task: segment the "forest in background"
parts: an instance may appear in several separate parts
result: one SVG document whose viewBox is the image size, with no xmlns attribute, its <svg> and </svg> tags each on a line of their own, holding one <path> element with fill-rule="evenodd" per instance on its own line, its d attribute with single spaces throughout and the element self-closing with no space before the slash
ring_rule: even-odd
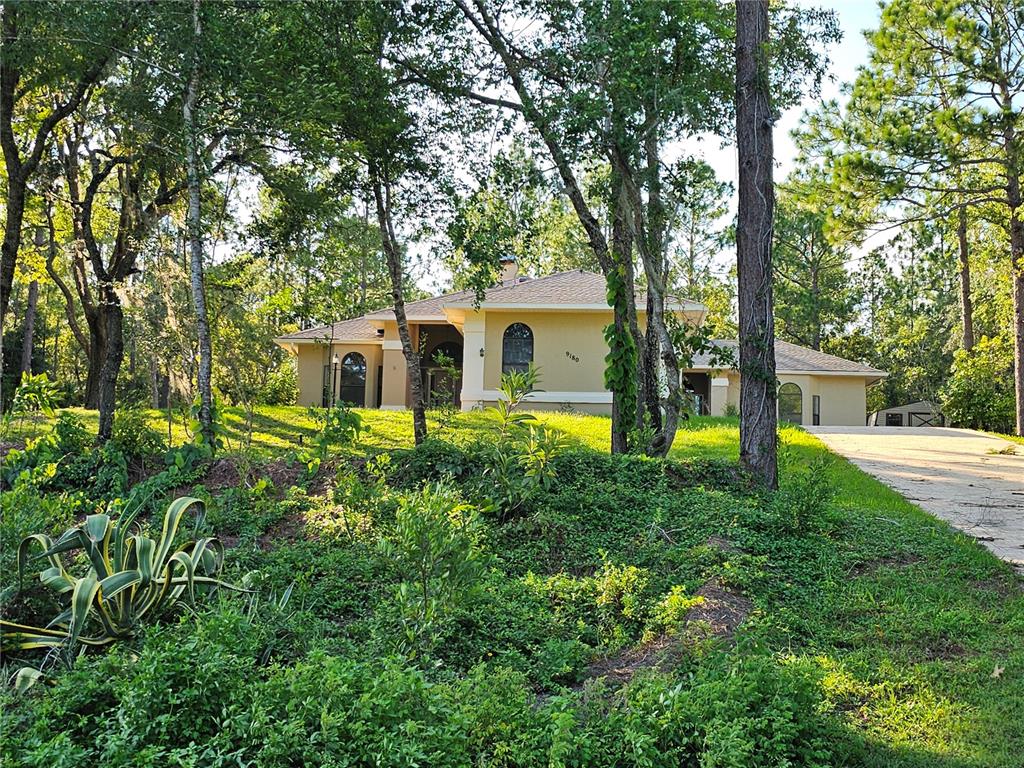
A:
<svg viewBox="0 0 1024 768">
<path fill-rule="evenodd" d="M 4 247 L 3 399 L 7 405 L 23 372 L 44 373 L 59 386 L 62 404 L 100 408 L 105 386 L 111 403 L 188 406 L 198 395 L 205 342 L 213 388 L 227 404 L 294 402 L 294 372 L 273 337 L 393 304 L 389 251 L 398 261 L 404 302 L 423 295 L 413 276 L 444 269 L 454 288 L 487 285 L 501 256 L 515 255 L 523 272 L 536 276 L 574 267 L 624 274 L 627 282 L 706 302 L 713 337 L 736 336 L 734 192 L 686 141 L 730 136 L 733 90 L 727 13 L 715 3 L 691 3 L 674 17 L 630 9 L 612 35 L 602 7 L 552 2 L 537 10 L 540 29 L 517 30 L 514 14 L 491 18 L 488 4 L 340 5 L 315 3 L 259 6 L 122 3 L 4 3 L 2 100 Z M 968 2 L 946 23 L 919 3 L 902 0 L 888 5 L 846 104 L 826 103 L 803 120 L 797 169 L 778 185 L 773 234 L 777 337 L 873 365 L 891 374 L 868 393 L 870 410 L 927 398 L 942 403 L 954 422 L 1010 433 L 1015 425 L 1014 348 L 1020 345 L 1021 287 L 1017 142 L 1021 20 L 1008 10 Z M 828 70 L 824 51 L 838 36 L 827 13 L 784 11 L 793 23 L 789 58 L 776 62 L 775 109 L 791 106 Z M 633 63 L 630 51 L 672 39 L 709 65 L 698 82 L 686 63 L 654 54 Z M 634 330 L 623 361 L 640 371 L 667 343 L 651 328 Z M 206 305 L 197 314 L 196 267 Z M 643 93 L 663 93 L 660 103 L 643 103 Z"/>
</svg>

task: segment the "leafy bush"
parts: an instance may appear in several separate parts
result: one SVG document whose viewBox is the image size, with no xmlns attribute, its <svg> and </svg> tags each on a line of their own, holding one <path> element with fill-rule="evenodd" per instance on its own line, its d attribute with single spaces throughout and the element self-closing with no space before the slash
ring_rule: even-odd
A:
<svg viewBox="0 0 1024 768">
<path fill-rule="evenodd" d="M 381 543 L 382 553 L 395 561 L 402 579 L 396 590 L 396 603 L 401 614 L 405 636 L 412 652 L 430 647 L 436 638 L 436 625 L 473 592 L 483 570 L 479 545 L 480 525 L 477 509 L 463 501 L 451 487 L 437 483 L 402 498 L 399 504 L 393 534 Z"/>
<path fill-rule="evenodd" d="M 164 439 L 161 433 L 150 426 L 148 416 L 144 410 L 136 408 L 125 408 L 118 410 L 115 414 L 111 442 L 124 454 L 129 458 L 143 458 L 155 456 L 166 451 L 167 447 Z"/>
<path fill-rule="evenodd" d="M 92 436 L 86 428 L 83 421 L 76 415 L 68 411 L 61 411 L 57 416 L 53 426 L 52 435 L 53 443 L 57 456 L 64 456 L 82 453 L 92 441 Z"/>
<path fill-rule="evenodd" d="M 256 392 L 255 402 L 265 405 L 291 405 L 295 403 L 298 391 L 297 377 L 295 367 L 290 360 L 284 360 L 278 367 L 269 373 L 264 384 Z"/>
<path fill-rule="evenodd" d="M 415 488 L 426 482 L 434 482 L 444 478 L 450 478 L 456 481 L 464 481 L 483 472 L 482 450 L 478 447 L 466 449 L 435 438 L 429 438 L 413 449 L 402 449 L 392 452 L 390 481 L 401 488 Z"/>
<path fill-rule="evenodd" d="M 513 371 L 503 374 L 500 388 L 501 396 L 495 409 L 500 427 L 498 440 L 485 449 L 485 481 L 481 486 L 481 491 L 499 511 L 500 518 L 505 521 L 529 511 L 539 496 L 550 489 L 557 475 L 554 460 L 565 447 L 564 438 L 558 430 L 534 425 L 535 415 L 518 410 L 539 382 L 538 370 L 531 365 L 526 372 Z"/>
<path fill-rule="evenodd" d="M 386 483 L 386 474 L 390 465 L 390 455 L 383 454 L 365 463 L 365 476 L 361 476 L 349 466 L 344 465 L 338 470 L 332 496 L 333 504 L 326 504 L 317 509 L 312 509 L 306 517 L 307 529 L 312 533 L 322 538 L 337 539 L 344 536 L 351 542 L 369 536 L 378 510 L 389 503 L 390 492 Z"/>
<path fill-rule="evenodd" d="M 330 408 L 309 407 L 308 412 L 309 418 L 313 421 L 317 434 L 314 439 L 314 447 L 305 458 L 309 474 L 313 475 L 318 471 L 321 464 L 334 449 L 352 444 L 357 441 L 361 433 L 368 430 L 369 426 L 364 426 L 360 415 L 342 402 Z"/>
<path fill-rule="evenodd" d="M 990 338 L 983 336 L 969 352 L 961 349 L 955 352 L 950 376 L 941 394 L 943 414 L 955 425 L 1010 434 L 1014 427 L 1015 413 L 1012 342 L 1000 336 Z"/>
<path fill-rule="evenodd" d="M 28 372 L 23 372 L 21 381 L 15 391 L 10 407 L 0 422 L 0 438 L 10 437 L 15 423 L 20 428 L 24 420 L 30 415 L 36 413 L 52 415 L 58 399 L 58 391 L 56 386 L 45 373 L 34 375 Z"/>
<path fill-rule="evenodd" d="M 799 466 L 794 457 L 783 455 L 783 462 L 787 469 L 783 474 L 784 479 L 782 485 L 772 500 L 773 506 L 783 524 L 799 532 L 822 529 L 828 526 L 827 513 L 834 494 L 830 471 L 832 460 L 827 454 L 819 454 L 805 467 Z"/>
<path fill-rule="evenodd" d="M 72 464 L 81 459 L 81 455 L 90 442 L 91 437 L 81 420 L 71 412 L 63 411 L 57 414 L 52 431 L 36 439 L 28 441 L 24 450 L 9 449 L 2 460 L 2 482 L 5 487 L 12 486 L 19 475 L 26 471 L 63 461 L 65 466 Z M 45 482 L 56 474 L 56 467 L 54 471 L 39 479 Z"/>
</svg>

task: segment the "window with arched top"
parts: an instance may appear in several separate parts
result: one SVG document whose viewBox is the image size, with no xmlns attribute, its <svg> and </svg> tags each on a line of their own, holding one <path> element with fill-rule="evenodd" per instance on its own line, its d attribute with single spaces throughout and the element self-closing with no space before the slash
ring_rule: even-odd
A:
<svg viewBox="0 0 1024 768">
<path fill-rule="evenodd" d="M 362 354 L 355 352 L 350 352 L 343 357 L 340 372 L 340 384 L 338 401 L 362 408 L 365 404 L 365 391 L 367 372 L 366 358 Z"/>
<path fill-rule="evenodd" d="M 778 399 L 778 414 L 780 422 L 786 422 L 794 424 L 802 424 L 802 390 L 797 384 L 790 382 L 784 384 L 779 388 Z"/>
<path fill-rule="evenodd" d="M 502 351 L 502 373 L 513 371 L 525 372 L 533 361 L 534 347 L 534 339 L 532 331 L 526 324 L 516 322 L 508 326 L 504 332 Z"/>
</svg>

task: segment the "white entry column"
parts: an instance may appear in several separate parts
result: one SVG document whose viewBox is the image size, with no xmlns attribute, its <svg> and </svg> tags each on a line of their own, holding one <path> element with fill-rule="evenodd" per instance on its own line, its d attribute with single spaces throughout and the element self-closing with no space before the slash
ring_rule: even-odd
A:
<svg viewBox="0 0 1024 768">
<path fill-rule="evenodd" d="M 471 410 L 483 402 L 484 396 L 485 336 L 484 313 L 477 311 L 467 312 L 463 326 L 463 335 L 464 339 L 461 402 L 462 411 Z"/>
<path fill-rule="evenodd" d="M 709 414 L 712 416 L 724 416 L 728 399 L 728 393 L 729 379 L 726 377 L 717 377 L 710 380 L 709 405 Z"/>
</svg>

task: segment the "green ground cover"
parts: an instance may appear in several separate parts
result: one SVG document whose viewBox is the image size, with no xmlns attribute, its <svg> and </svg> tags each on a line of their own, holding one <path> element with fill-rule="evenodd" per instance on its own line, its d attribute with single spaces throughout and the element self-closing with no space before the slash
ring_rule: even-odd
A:
<svg viewBox="0 0 1024 768">
<path fill-rule="evenodd" d="M 608 419 L 570 414 L 538 414 L 539 422 L 565 433 L 565 444 L 551 462 L 554 479 L 509 513 L 505 493 L 519 470 L 496 471 L 497 423 L 493 414 L 473 413 L 432 421 L 434 439 L 412 451 L 409 414 L 361 411 L 368 429 L 356 444 L 333 449 L 314 475 L 303 458 L 317 431 L 304 408 L 259 408 L 249 441 L 244 412 L 224 411 L 228 459 L 183 472 L 155 488 L 154 513 L 171 497 L 189 492 L 207 501 L 206 531 L 227 543 L 225 579 L 259 572 L 259 598 L 219 593 L 142 628 L 137 637 L 47 671 L 51 682 L 22 695 L 2 693 L 4 765 L 586 765 L 1015 767 L 1024 753 L 1024 594 L 1020 578 L 973 541 L 919 510 L 796 428 L 782 430 L 782 489 L 773 496 L 754 494 L 734 471 L 739 433 L 733 419 L 692 419 L 681 430 L 668 461 L 608 456 Z M 0 539 L 4 617 L 30 622 L 54 615 L 55 599 L 37 584 L 14 596 L 13 545 L 25 533 L 61 529 L 142 479 L 129 460 L 123 483 L 98 459 L 63 459 L 52 475 L 44 473 L 5 492 Z M 687 621 L 709 581 L 747 601 L 745 619 L 732 638 L 697 632 Z M 23 652 L 5 660 L 5 673 L 41 657 Z M 50 423 L 24 424 L 18 440 L 47 433 Z M 153 428 L 166 436 L 166 414 L 145 414 Z M 652 648 L 660 651 L 658 666 L 634 662 Z M 170 431 L 175 444 L 188 440 L 180 420 Z M 282 609 L 274 603 L 293 583 L 290 599 Z M 76 412 L 93 431 L 94 414 Z"/>
</svg>

